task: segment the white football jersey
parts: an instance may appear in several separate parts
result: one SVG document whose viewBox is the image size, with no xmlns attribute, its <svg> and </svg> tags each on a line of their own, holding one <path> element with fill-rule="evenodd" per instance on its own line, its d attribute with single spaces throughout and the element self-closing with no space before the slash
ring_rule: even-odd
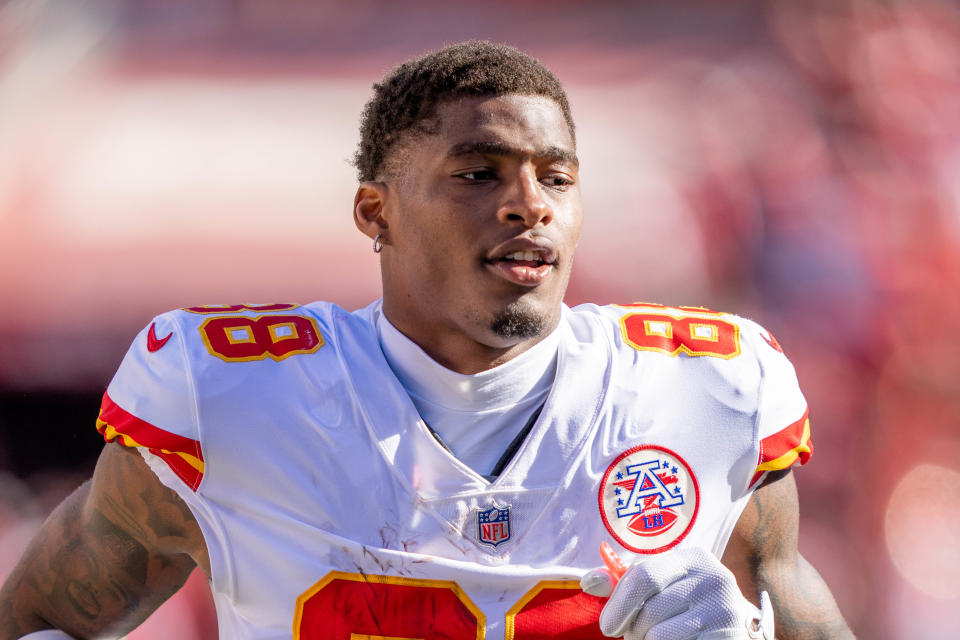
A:
<svg viewBox="0 0 960 640">
<path fill-rule="evenodd" d="M 140 447 L 154 472 L 190 506 L 206 538 L 221 637 L 232 639 L 461 639 L 601 638 L 596 620 L 603 601 L 578 590 L 579 576 L 600 564 L 599 544 L 608 541 L 626 562 L 678 546 L 699 546 L 719 555 L 762 473 L 806 461 L 812 451 L 805 405 L 792 367 L 771 335 L 749 320 L 697 308 L 669 308 L 651 304 L 563 309 L 556 379 L 537 422 L 500 476 L 491 483 L 446 451 L 433 437 L 384 359 L 372 321 L 378 303 L 353 314 L 327 302 L 305 305 L 239 305 L 191 308 L 162 314 L 137 337 L 104 396 L 98 427 L 107 440 Z"/>
</svg>

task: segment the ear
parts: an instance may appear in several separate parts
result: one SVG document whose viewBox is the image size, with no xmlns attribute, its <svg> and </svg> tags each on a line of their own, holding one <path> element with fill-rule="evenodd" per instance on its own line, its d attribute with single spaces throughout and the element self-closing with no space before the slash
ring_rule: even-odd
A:
<svg viewBox="0 0 960 640">
<path fill-rule="evenodd" d="M 386 183 L 375 181 L 367 181 L 361 183 L 357 190 L 354 200 L 354 220 L 357 227 L 361 232 L 371 238 L 379 234 L 383 236 L 385 231 L 389 226 L 384 216 L 390 193 Z"/>
</svg>

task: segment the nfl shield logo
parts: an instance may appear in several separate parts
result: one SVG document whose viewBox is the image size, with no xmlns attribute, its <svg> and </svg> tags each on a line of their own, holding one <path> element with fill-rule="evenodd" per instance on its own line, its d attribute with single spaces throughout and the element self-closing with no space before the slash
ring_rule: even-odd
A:
<svg viewBox="0 0 960 640">
<path fill-rule="evenodd" d="M 505 507 L 494 506 L 485 510 L 477 510 L 477 535 L 480 542 L 494 547 L 509 540 L 511 535 L 510 522 L 510 504 Z"/>
</svg>

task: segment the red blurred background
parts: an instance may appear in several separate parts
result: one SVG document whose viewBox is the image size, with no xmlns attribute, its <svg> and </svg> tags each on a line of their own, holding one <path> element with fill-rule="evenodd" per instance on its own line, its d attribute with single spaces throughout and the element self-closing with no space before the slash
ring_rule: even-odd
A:
<svg viewBox="0 0 960 640">
<path fill-rule="evenodd" d="M 958 634 L 955 611 L 960 602 L 960 76 L 960 10 L 955 2 L 846 0 L 769 3 L 704 1 L 624 3 L 611 0 L 444 1 L 170 0 L 81 2 L 18 0 L 0 4 L 0 577 L 5 576 L 43 515 L 90 472 L 101 443 L 92 426 L 101 394 L 133 335 L 156 314 L 170 308 L 213 303 L 331 300 L 353 309 L 379 295 L 377 260 L 351 220 L 357 119 L 373 82 L 405 58 L 461 39 L 484 38 L 513 44 L 545 60 L 566 84 L 577 122 L 586 222 L 567 303 L 651 301 L 724 309 L 754 318 L 774 332 L 795 364 L 811 406 L 817 455 L 798 475 L 802 503 L 801 550 L 823 573 L 857 634 L 869 638 L 939 638 Z M 215 637 L 215 621 L 204 581 L 197 577 L 130 639 Z"/>
</svg>

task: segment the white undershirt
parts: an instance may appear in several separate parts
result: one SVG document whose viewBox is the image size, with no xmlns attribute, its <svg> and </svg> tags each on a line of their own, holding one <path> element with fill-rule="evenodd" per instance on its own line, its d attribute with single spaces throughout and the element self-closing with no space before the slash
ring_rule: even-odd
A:
<svg viewBox="0 0 960 640">
<path fill-rule="evenodd" d="M 488 475 L 514 439 L 544 402 L 554 379 L 557 359 L 557 337 L 555 331 L 524 353 L 495 368 L 472 375 L 459 374 L 437 363 L 418 346 L 393 326 L 381 312 L 376 315 L 379 340 L 388 364 L 408 393 L 420 415 L 457 458 L 482 475 Z"/>
</svg>

